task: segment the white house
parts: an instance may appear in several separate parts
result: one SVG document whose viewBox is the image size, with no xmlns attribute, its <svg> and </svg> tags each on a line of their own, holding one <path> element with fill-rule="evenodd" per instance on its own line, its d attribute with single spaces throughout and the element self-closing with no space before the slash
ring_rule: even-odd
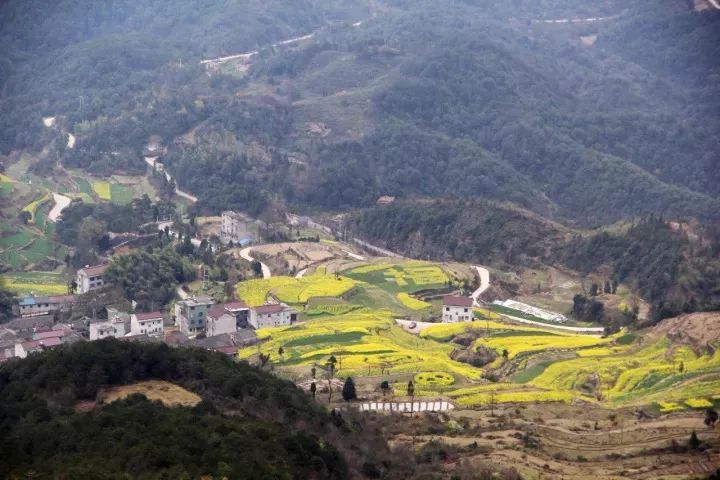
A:
<svg viewBox="0 0 720 480">
<path fill-rule="evenodd" d="M 20 298 L 16 307 L 19 314 L 23 317 L 39 316 L 44 315 L 58 311 L 66 311 L 70 309 L 75 302 L 75 296 L 71 295 L 41 296 L 36 297 L 32 295 L 28 295 Z"/>
<path fill-rule="evenodd" d="M 63 343 L 60 336 L 53 336 L 55 337 L 43 338 L 41 339 L 15 343 L 14 352 L 15 357 L 26 358 L 31 353 L 38 352 L 61 345 Z"/>
<path fill-rule="evenodd" d="M 159 312 L 152 312 L 150 313 L 139 313 L 131 315 L 131 331 L 132 335 L 137 335 L 162 336 L 164 331 L 163 320 L 163 314 Z"/>
<path fill-rule="evenodd" d="M 284 304 L 271 304 L 253 308 L 250 311 L 249 323 L 256 329 L 279 326 L 290 325 L 296 318 L 296 312 Z"/>
<path fill-rule="evenodd" d="M 89 326 L 89 340 L 97 340 L 108 337 L 118 338 L 123 336 L 127 333 L 125 330 L 125 323 L 122 321 L 117 321 L 107 320 L 109 321 L 92 323 Z"/>
<path fill-rule="evenodd" d="M 102 288 L 105 284 L 105 279 L 104 275 L 108 265 L 99 265 L 95 266 L 87 266 L 79 270 L 78 271 L 76 277 L 77 289 L 78 293 L 83 294 L 96 289 Z"/>
<path fill-rule="evenodd" d="M 237 330 L 236 321 L 236 317 L 230 312 L 226 310 L 225 306 L 217 305 L 209 310 L 206 317 L 206 333 L 207 337 L 211 337 L 228 333 L 232 333 Z"/>
<path fill-rule="evenodd" d="M 206 325 L 206 316 L 208 312 L 214 304 L 214 300 L 208 296 L 199 296 L 176 302 L 175 309 L 176 325 L 181 331 L 187 335 L 194 335 L 205 331 Z"/>
<path fill-rule="evenodd" d="M 244 245 L 252 242 L 254 236 L 252 227 L 252 223 L 250 219 L 242 214 L 231 211 L 226 211 L 221 213 L 221 239 L 224 243 L 230 241 Z"/>
<path fill-rule="evenodd" d="M 473 303 L 473 299 L 469 297 L 464 297 L 452 295 L 447 295 L 443 297 L 442 320 L 445 323 L 452 323 L 472 321 L 473 319 L 473 313 L 472 309 Z"/>
</svg>

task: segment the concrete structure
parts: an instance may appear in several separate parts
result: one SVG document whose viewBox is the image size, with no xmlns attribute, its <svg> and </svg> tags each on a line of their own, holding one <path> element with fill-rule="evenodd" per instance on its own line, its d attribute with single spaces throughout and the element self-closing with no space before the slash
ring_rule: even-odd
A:
<svg viewBox="0 0 720 480">
<path fill-rule="evenodd" d="M 445 323 L 452 323 L 472 321 L 473 319 L 473 313 L 472 309 L 473 303 L 473 299 L 469 297 L 464 297 L 452 295 L 447 295 L 443 297 L 442 320 Z"/>
<path fill-rule="evenodd" d="M 149 313 L 139 313 L 131 315 L 131 331 L 132 335 L 162 336 L 164 332 L 164 327 L 163 323 L 164 319 L 163 314 L 159 312 L 153 312 Z"/>
<path fill-rule="evenodd" d="M 175 306 L 175 323 L 182 332 L 188 335 L 194 335 L 204 332 L 206 327 L 206 317 L 207 313 L 214 304 L 214 300 L 208 296 L 202 296 L 191 298 L 177 302 Z"/>
<path fill-rule="evenodd" d="M 254 237 L 252 226 L 252 221 L 244 215 L 233 211 L 226 211 L 221 213 L 221 240 L 226 243 L 231 242 L 239 244 L 243 246 L 253 241 Z"/>
<path fill-rule="evenodd" d="M 118 338 L 123 336 L 127 333 L 125 323 L 122 321 L 113 321 L 109 320 L 104 322 L 97 322 L 89 324 L 89 340 L 97 340 L 108 337 Z"/>
<path fill-rule="evenodd" d="M 492 304 L 519 311 L 527 315 L 531 315 L 547 321 L 558 323 L 565 323 L 568 321 L 567 317 L 561 314 L 546 310 L 526 304 L 512 300 L 501 301 L 495 300 Z"/>
<path fill-rule="evenodd" d="M 250 311 L 249 324 L 256 329 L 288 325 L 295 321 L 297 315 L 295 311 L 283 304 L 273 304 L 252 308 Z"/>
<path fill-rule="evenodd" d="M 236 317 L 230 312 L 226 310 L 225 306 L 218 305 L 211 308 L 208 312 L 206 318 L 206 327 L 205 331 L 207 337 L 211 337 L 231 333 L 236 331 Z"/>
<path fill-rule="evenodd" d="M 22 318 L 16 318 L 5 324 L 2 326 L 8 330 L 19 336 L 30 336 L 37 331 L 45 331 L 51 329 L 54 323 L 54 319 L 52 315 L 43 315 L 41 316 L 37 316 Z"/>
<path fill-rule="evenodd" d="M 40 296 L 36 297 L 32 295 L 21 297 L 17 305 L 17 309 L 20 316 L 24 317 L 39 316 L 44 315 L 58 311 L 68 311 L 75 302 L 75 296 L 71 295 L 49 296 Z"/>
<path fill-rule="evenodd" d="M 105 279 L 104 275 L 108 265 L 99 265 L 95 266 L 87 266 L 79 270 L 78 271 L 76 276 L 77 288 L 78 294 L 83 294 L 96 289 L 102 288 L 105 284 Z"/>
<path fill-rule="evenodd" d="M 224 305 L 226 311 L 234 315 L 236 319 L 236 328 L 238 329 L 247 328 L 249 319 L 250 309 L 248 305 L 243 301 L 239 300 L 237 301 L 229 302 Z"/>
</svg>

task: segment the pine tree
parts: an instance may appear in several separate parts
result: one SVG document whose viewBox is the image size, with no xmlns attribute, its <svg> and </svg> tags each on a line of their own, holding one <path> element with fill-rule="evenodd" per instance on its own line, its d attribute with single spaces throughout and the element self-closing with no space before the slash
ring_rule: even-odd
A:
<svg viewBox="0 0 720 480">
<path fill-rule="evenodd" d="M 700 440 L 699 440 L 695 431 L 693 431 L 690 437 L 689 442 L 689 446 L 692 450 L 696 450 L 699 448 L 700 444 Z"/>
</svg>

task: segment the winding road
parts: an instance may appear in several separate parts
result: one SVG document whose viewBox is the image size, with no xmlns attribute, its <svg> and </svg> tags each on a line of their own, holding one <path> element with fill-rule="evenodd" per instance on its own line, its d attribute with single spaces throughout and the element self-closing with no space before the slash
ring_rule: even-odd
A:
<svg viewBox="0 0 720 480">
<path fill-rule="evenodd" d="M 490 284 L 490 279 L 489 270 L 483 267 L 479 266 L 474 266 L 474 267 L 478 273 L 480 280 L 480 284 L 479 288 L 474 291 L 471 296 L 473 300 L 474 306 L 480 306 L 479 300 L 479 296 L 483 293 L 489 288 Z"/>
<path fill-rule="evenodd" d="M 252 249 L 252 247 L 247 247 L 243 249 L 239 253 L 242 258 L 251 262 L 256 261 L 261 265 L 263 277 L 265 279 L 271 278 L 271 272 L 269 267 L 265 264 L 254 258 L 249 254 Z"/>
<path fill-rule="evenodd" d="M 197 197 L 191 194 L 181 190 L 177 186 L 177 182 L 175 182 L 175 194 L 188 200 L 192 203 L 197 203 L 198 199 Z M 144 157 L 145 162 L 154 170 L 156 170 L 156 165 L 157 157 Z M 164 171 L 165 177 L 168 182 L 171 182 L 173 179 L 171 175 L 165 170 Z"/>
</svg>

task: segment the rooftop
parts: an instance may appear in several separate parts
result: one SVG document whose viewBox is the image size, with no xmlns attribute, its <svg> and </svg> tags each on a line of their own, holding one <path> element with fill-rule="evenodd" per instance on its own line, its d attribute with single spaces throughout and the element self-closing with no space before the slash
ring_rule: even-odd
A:
<svg viewBox="0 0 720 480">
<path fill-rule="evenodd" d="M 215 305 L 208 311 L 207 316 L 216 319 L 218 319 L 227 313 L 226 308 L 222 305 Z"/>
<path fill-rule="evenodd" d="M 41 296 L 40 296 L 27 295 L 23 297 L 19 300 L 19 306 L 30 306 L 38 304 L 61 304 L 74 303 L 75 299 L 74 295 Z"/>
<path fill-rule="evenodd" d="M 224 305 L 225 310 L 232 312 L 239 310 L 243 310 L 249 308 L 247 304 L 243 301 L 242 300 L 238 300 L 238 301 L 229 302 Z"/>
<path fill-rule="evenodd" d="M 102 264 L 104 265 L 87 266 L 77 271 L 79 274 L 82 273 L 89 277 L 93 277 L 103 275 L 108 266 L 107 264 Z"/>
<path fill-rule="evenodd" d="M 447 295 L 443 297 L 443 306 L 451 306 L 469 308 L 473 307 L 473 300 L 471 297 L 467 297 L 451 295 Z"/>
<path fill-rule="evenodd" d="M 151 312 L 149 313 L 138 313 L 134 314 L 136 318 L 137 321 L 161 320 L 165 317 L 164 316 L 161 312 Z"/>
<path fill-rule="evenodd" d="M 192 306 L 207 305 L 211 305 L 215 303 L 213 299 L 209 296 L 205 295 L 196 296 L 177 302 L 177 304 L 181 305 Z"/>
<path fill-rule="evenodd" d="M 258 307 L 254 307 L 257 314 L 266 314 L 277 313 L 282 312 L 289 309 L 286 305 L 280 304 L 269 304 Z"/>
</svg>

